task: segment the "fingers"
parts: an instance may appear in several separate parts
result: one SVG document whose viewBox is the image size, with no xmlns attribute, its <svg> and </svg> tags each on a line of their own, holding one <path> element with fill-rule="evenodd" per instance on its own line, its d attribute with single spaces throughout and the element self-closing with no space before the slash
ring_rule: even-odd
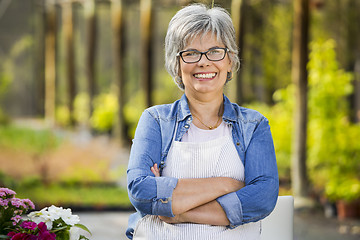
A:
<svg viewBox="0 0 360 240">
<path fill-rule="evenodd" d="M 172 224 L 181 223 L 181 221 L 179 217 L 178 216 L 172 217 L 158 216 L 160 220 L 161 220 L 169 224 Z"/>
<path fill-rule="evenodd" d="M 160 170 L 159 170 L 157 165 L 156 162 L 152 168 L 151 166 L 151 171 L 155 176 L 156 177 L 160 177 Z"/>
</svg>

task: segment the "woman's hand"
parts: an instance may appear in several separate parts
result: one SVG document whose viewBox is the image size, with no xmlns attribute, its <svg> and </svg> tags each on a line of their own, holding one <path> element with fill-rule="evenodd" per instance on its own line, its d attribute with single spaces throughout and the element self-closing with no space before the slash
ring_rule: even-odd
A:
<svg viewBox="0 0 360 240">
<path fill-rule="evenodd" d="M 160 220 L 161 220 L 169 224 L 174 224 L 183 223 L 182 219 L 181 218 L 181 214 L 177 215 L 173 217 L 158 216 Z"/>
<path fill-rule="evenodd" d="M 155 176 L 156 177 L 160 177 L 160 170 L 159 170 L 157 165 L 156 162 L 152 168 L 151 166 L 151 171 Z"/>
</svg>

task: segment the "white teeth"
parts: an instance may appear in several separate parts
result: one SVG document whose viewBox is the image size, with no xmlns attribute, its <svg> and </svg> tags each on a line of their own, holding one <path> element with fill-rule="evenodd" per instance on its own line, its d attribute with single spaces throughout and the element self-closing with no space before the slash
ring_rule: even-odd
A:
<svg viewBox="0 0 360 240">
<path fill-rule="evenodd" d="M 216 73 L 209 73 L 207 74 L 195 74 L 194 76 L 197 78 L 205 79 L 206 78 L 211 78 L 215 77 Z"/>
</svg>

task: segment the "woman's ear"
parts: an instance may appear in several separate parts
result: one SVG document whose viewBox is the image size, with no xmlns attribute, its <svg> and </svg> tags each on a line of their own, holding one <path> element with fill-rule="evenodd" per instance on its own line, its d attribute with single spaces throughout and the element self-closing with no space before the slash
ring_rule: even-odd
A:
<svg viewBox="0 0 360 240">
<path fill-rule="evenodd" d="M 231 54 L 233 54 L 229 52 L 228 56 L 229 64 L 228 72 L 232 71 L 232 61 L 230 55 Z"/>
</svg>

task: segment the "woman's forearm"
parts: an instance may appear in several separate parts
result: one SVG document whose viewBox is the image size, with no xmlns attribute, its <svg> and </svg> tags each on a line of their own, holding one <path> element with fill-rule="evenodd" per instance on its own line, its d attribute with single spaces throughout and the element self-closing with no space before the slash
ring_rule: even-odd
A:
<svg viewBox="0 0 360 240">
<path fill-rule="evenodd" d="M 217 198 L 228 193 L 236 191 L 242 188 L 244 185 L 243 183 L 237 180 L 231 178 L 223 177 L 216 177 L 212 178 L 208 178 L 186 179 L 179 179 L 177 185 L 173 191 L 172 200 L 172 210 L 174 215 L 181 214 L 215 200 Z"/>
<path fill-rule="evenodd" d="M 220 204 L 215 200 L 210 202 L 196 208 L 192 209 L 187 212 L 183 213 L 180 217 L 181 222 L 189 222 L 193 223 L 204 224 L 220 226 L 226 226 L 230 224 L 230 223 L 226 215 L 226 214 Z"/>
<path fill-rule="evenodd" d="M 183 179 L 179 179 L 177 184 L 173 192 L 172 197 L 172 211 L 174 215 L 179 215 L 201 206 L 208 203 L 213 202 L 217 198 L 221 196 L 229 193 L 234 192 L 244 187 L 244 183 L 235 179 L 227 177 L 214 177 L 212 178 L 203 178 Z M 151 170 L 157 178 L 160 176 L 159 170 L 156 164 L 151 168 Z M 217 206 L 219 204 L 216 202 Z M 219 205 L 220 209 L 222 207 Z"/>
</svg>

